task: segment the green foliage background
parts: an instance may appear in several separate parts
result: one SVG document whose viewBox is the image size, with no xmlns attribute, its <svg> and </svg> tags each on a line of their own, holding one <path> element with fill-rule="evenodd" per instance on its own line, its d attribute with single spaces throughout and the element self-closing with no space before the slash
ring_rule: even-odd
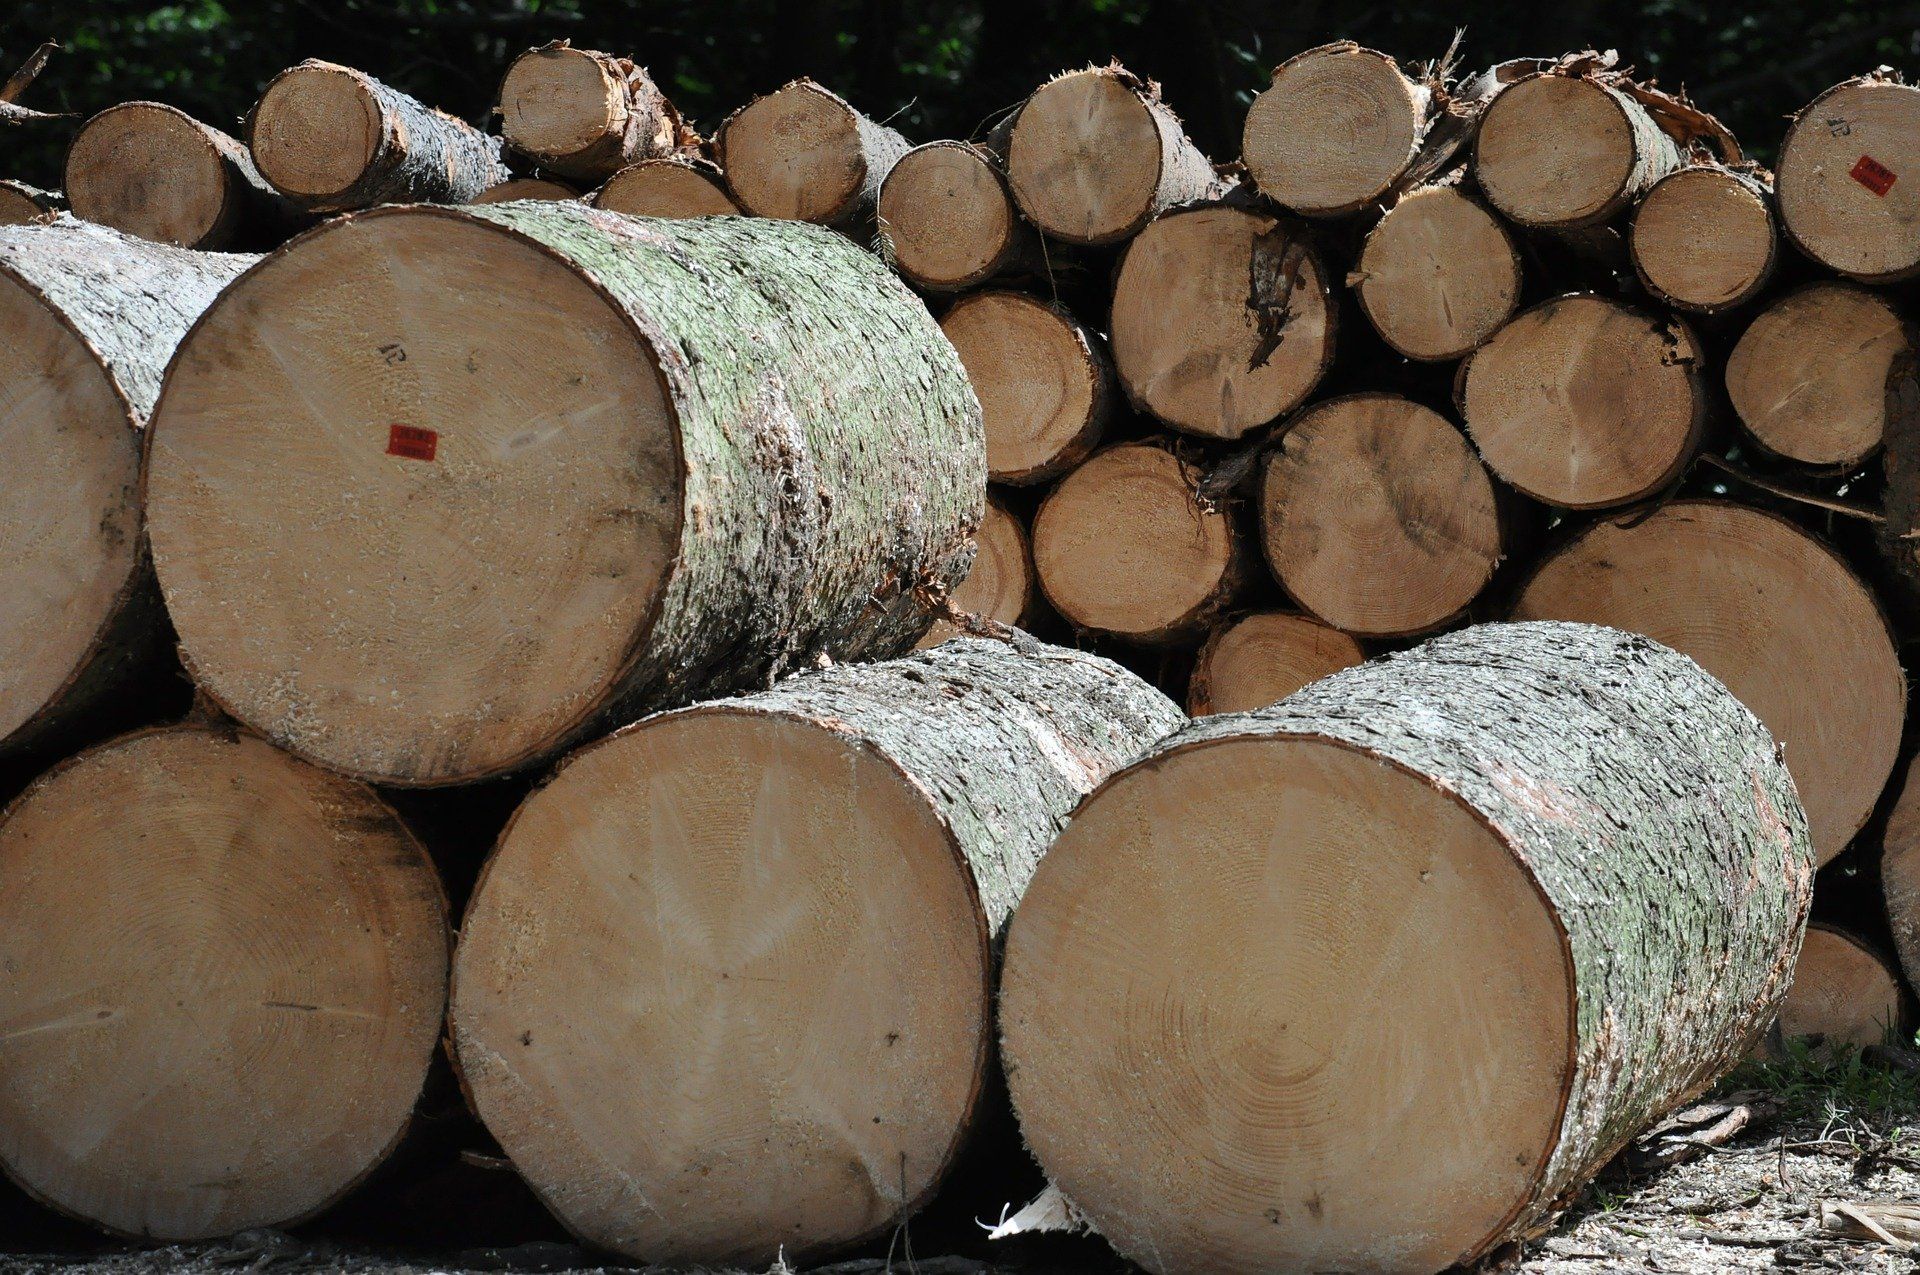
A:
<svg viewBox="0 0 1920 1275">
<path fill-rule="evenodd" d="M 1618 48 L 1624 60 L 1723 116 L 1762 159 L 1776 148 L 1785 116 L 1830 83 L 1883 62 L 1902 68 L 1920 61 L 1920 0 L 1558 0 L 1521 6 L 1503 0 L 1031 0 L 181 0 L 7 0 L 0 16 L 0 70 L 9 71 L 45 38 L 67 46 L 22 104 L 84 115 L 129 98 L 158 98 L 232 131 L 273 72 L 310 55 L 353 64 L 455 114 L 484 119 L 504 64 L 516 50 L 556 37 L 638 58 L 702 127 L 710 130 L 730 110 L 796 76 L 808 73 L 918 140 L 971 135 L 1052 72 L 1114 56 L 1163 83 L 1168 100 L 1215 159 L 1237 154 L 1239 118 L 1273 62 L 1330 38 L 1354 38 L 1415 62 L 1439 56 L 1462 26 L 1465 65 L 1592 46 Z M 67 127 L 0 129 L 0 173 L 55 185 Z"/>
</svg>

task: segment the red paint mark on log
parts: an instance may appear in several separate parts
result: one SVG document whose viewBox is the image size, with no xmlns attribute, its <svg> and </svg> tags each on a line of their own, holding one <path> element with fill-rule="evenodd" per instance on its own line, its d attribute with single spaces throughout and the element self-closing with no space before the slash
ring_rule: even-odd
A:
<svg viewBox="0 0 1920 1275">
<path fill-rule="evenodd" d="M 1896 174 L 1872 157 L 1863 154 L 1850 171 L 1850 176 L 1878 196 L 1885 196 L 1897 179 Z"/>
<path fill-rule="evenodd" d="M 387 454 L 410 459 L 425 461 L 434 461 L 437 451 L 437 431 L 393 423 L 390 427 Z"/>
</svg>

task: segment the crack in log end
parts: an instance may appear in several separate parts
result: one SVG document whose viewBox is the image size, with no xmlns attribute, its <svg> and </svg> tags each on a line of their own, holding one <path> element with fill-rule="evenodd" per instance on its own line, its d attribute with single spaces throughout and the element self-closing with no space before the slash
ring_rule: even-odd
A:
<svg viewBox="0 0 1920 1275">
<path fill-rule="evenodd" d="M 1260 339 L 1249 360 L 1249 372 L 1264 367 L 1279 348 L 1285 336 L 1285 328 L 1292 317 L 1291 302 L 1293 292 L 1300 283 L 1308 257 L 1307 244 L 1282 224 L 1276 222 L 1266 230 L 1254 236 L 1249 261 L 1249 291 L 1247 306 Z"/>
</svg>

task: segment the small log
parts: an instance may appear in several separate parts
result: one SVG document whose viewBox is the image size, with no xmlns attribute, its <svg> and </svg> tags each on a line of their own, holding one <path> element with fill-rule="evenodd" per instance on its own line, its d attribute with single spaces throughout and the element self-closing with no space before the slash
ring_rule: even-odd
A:
<svg viewBox="0 0 1920 1275">
<path fill-rule="evenodd" d="M 1103 779 L 1185 721 L 1173 703 L 1115 663 L 1021 638 L 1016 644 L 963 638 L 908 658 L 796 677 L 771 690 L 651 718 L 574 754 L 519 810 L 492 858 L 466 917 L 456 960 L 450 1036 L 474 1105 L 521 1173 L 568 1227 L 591 1243 L 649 1263 L 757 1268 L 844 1247 L 903 1223 L 938 1187 L 974 1118 L 994 1051 L 992 1000 L 996 943 L 1034 868 L 1076 804 Z"/>
<path fill-rule="evenodd" d="M 1633 219 L 1629 242 L 1634 269 L 1647 290 L 1669 306 L 1712 315 L 1741 306 L 1756 297 L 1771 278 L 1778 253 L 1771 181 L 1764 170 L 1742 171 L 1711 162 L 1699 162 L 1664 176 L 1642 197 Z"/>
<path fill-rule="evenodd" d="M 499 140 L 454 117 L 438 111 L 360 71 L 311 58 L 274 76 L 248 120 L 247 141 L 258 171 L 289 200 L 310 212 L 338 212 L 387 203 L 467 203 L 511 175 L 502 161 Z"/>
<path fill-rule="evenodd" d="M 1157 215 L 1178 205 L 1219 196 L 1232 184 L 1218 175 L 1210 161 L 1186 136 L 1175 114 L 1161 101 L 1158 84 L 1141 79 L 1117 64 L 1061 74 L 1031 94 L 1011 122 L 1007 146 L 1007 170 L 1012 191 L 1026 217 L 1046 235 L 1070 244 L 1095 245 L 1116 243 L 1139 233 Z"/>
<path fill-rule="evenodd" d="M 573 48 L 563 39 L 519 54 L 502 79 L 498 100 L 505 143 L 550 173 L 594 185 L 605 181 L 617 171 L 641 159 L 670 155 L 693 142 L 692 131 L 645 70 L 628 59 L 593 50 Z"/>
<path fill-rule="evenodd" d="M 1805 819 L 1773 740 L 1742 704 L 1692 662 L 1641 637 L 1576 624 L 1485 625 L 1328 677 L 1261 712 L 1205 718 L 1176 733 L 1095 790 L 1042 861 L 1009 929 L 999 1005 L 1006 1073 L 1026 1141 L 1063 1197 L 1124 1255 L 1153 1271 L 1432 1271 L 1464 1266 L 1531 1227 L 1652 1121 L 1707 1089 L 1759 1039 L 1786 993 L 1810 903 L 1814 868 Z"/>
<path fill-rule="evenodd" d="M 479 207 L 389 209 L 335 221 L 289 245 L 227 291 L 180 350 L 154 423 L 147 478 L 155 566 L 196 679 L 219 704 L 273 741 L 345 773 L 406 786 L 464 782 L 534 763 L 613 717 L 753 685 L 816 661 L 883 658 L 909 650 L 933 622 L 932 602 L 965 577 L 987 476 L 979 408 L 958 358 L 918 299 L 870 253 L 819 227 L 751 218 L 639 220 L 569 202 L 524 201 Z"/>
<path fill-rule="evenodd" d="M 1419 187 L 1397 200 L 1367 236 L 1354 272 L 1347 278 L 1369 320 L 1384 341 L 1403 356 L 1422 361 L 1452 361 L 1471 353 L 1511 318 L 1519 302 L 1524 279 L 1520 255 L 1504 225 L 1456 181 Z"/>
<path fill-rule="evenodd" d="M 1893 282 L 1920 274 L 1920 91 L 1878 72 L 1837 85 L 1819 96 L 1794 118 L 1783 141 L 1776 173 L 1779 212 L 1785 232 L 1804 253 L 1832 270 L 1869 282 Z"/>
<path fill-rule="evenodd" d="M 0 226 L 33 224 L 50 218 L 66 208 L 66 200 L 61 192 L 44 190 L 19 181 L 8 179 L 0 181 Z"/>
<path fill-rule="evenodd" d="M 1018 626 L 1033 609 L 1036 593 L 1030 538 L 1025 525 L 1000 496 L 989 490 L 985 517 L 976 536 L 977 552 L 969 575 L 949 594 L 950 609 L 964 616 L 1008 626 Z M 951 621 L 937 621 L 917 646 L 923 649 L 943 643 L 962 631 Z"/>
<path fill-rule="evenodd" d="M 1245 552 L 1226 514 L 1198 502 L 1193 480 L 1173 451 L 1155 443 L 1125 443 L 1104 449 L 1062 479 L 1041 504 L 1033 528 L 1033 556 L 1040 587 L 1055 609 L 1075 627 L 1153 645 L 1176 643 L 1204 631 L 1232 602 L 1246 575 Z"/>
<path fill-rule="evenodd" d="M 1779 1011 L 1778 1032 L 1783 1039 L 1818 1036 L 1827 1047 L 1881 1045 L 1896 1035 L 1910 1041 L 1911 1032 L 1901 1032 L 1907 1020 L 1903 989 L 1892 964 L 1861 939 L 1837 927 L 1818 923 L 1810 925 L 1795 970 L 1793 983 Z"/>
<path fill-rule="evenodd" d="M 1887 426 L 1887 383 L 1896 358 L 1911 348 L 1905 323 L 1889 301 L 1865 288 L 1837 282 L 1819 282 L 1786 295 L 1763 310 L 1743 334 L 1727 360 L 1725 375 L 1729 398 L 1747 432 L 1770 453 L 1803 463 L 1852 468 L 1880 448 Z"/>
<path fill-rule="evenodd" d="M 1385 197 L 1416 159 L 1439 106 L 1430 85 L 1407 76 L 1393 57 L 1346 40 L 1306 50 L 1274 69 L 1270 86 L 1255 97 L 1246 117 L 1242 142 L 1243 163 L 1262 194 L 1302 216 L 1330 217 L 1353 213 Z"/>
<path fill-rule="evenodd" d="M 1536 500 L 1567 508 L 1607 508 L 1643 499 L 1663 489 L 1684 470 L 1698 449 L 1707 421 L 1708 403 L 1700 346 L 1688 326 L 1600 296 L 1577 293 L 1548 300 L 1520 314 L 1471 355 L 1459 373 L 1459 406 L 1471 437 L 1489 466 L 1505 481 Z"/>
<path fill-rule="evenodd" d="M 160 655 L 165 627 L 143 541 L 140 492 L 140 437 L 176 346 L 213 299 L 253 259 L 170 248 L 63 215 L 52 223 L 0 229 L 0 402 L 0 440 L 15 480 L 0 486 L 0 671 L 0 754 L 47 753 L 72 743 L 99 710 L 124 696 Z"/>
<path fill-rule="evenodd" d="M 1479 188 L 1500 212 L 1523 226 L 1568 229 L 1597 225 L 1627 209 L 1660 179 L 1686 164 L 1682 148 L 1664 131 L 1652 113 L 1609 72 L 1589 70 L 1585 62 L 1528 75 L 1500 91 L 1482 113 L 1474 151 L 1474 171 Z"/>
<path fill-rule="evenodd" d="M 78 131 L 66 156 L 64 181 L 74 215 L 144 239 L 181 247 L 217 251 L 244 240 L 257 246 L 292 229 L 298 215 L 260 175 L 245 147 L 236 139 L 160 102 L 123 102 L 92 117 Z"/>
<path fill-rule="evenodd" d="M 867 117 L 840 97 L 810 79 L 800 79 L 748 104 L 726 120 L 715 139 L 716 153 L 735 202 L 748 213 L 761 217 L 803 220 L 850 230 L 862 228 L 873 215 L 882 181 L 912 146 L 901 134 Z"/>
<path fill-rule="evenodd" d="M 1579 620 L 1645 634 L 1695 659 L 1753 710 L 1780 740 L 1809 817 L 1820 864 L 1837 856 L 1863 827 L 1887 782 L 1899 750 L 1908 689 L 1891 632 L 1875 596 L 1838 553 L 1785 518 L 1720 500 L 1674 500 L 1636 524 L 1597 523 L 1547 558 L 1518 595 L 1515 618 Z"/>
<path fill-rule="evenodd" d="M 1000 159 L 985 147 L 957 141 L 935 141 L 908 152 L 890 171 L 879 193 L 878 216 L 885 254 L 908 281 L 932 291 L 956 291 L 978 286 L 1001 274 L 1036 271 L 1044 266 L 1037 234 L 1021 217 L 1008 188 Z"/>
<path fill-rule="evenodd" d="M 1217 627 L 1198 651 L 1189 684 L 1186 707 L 1193 716 L 1251 711 L 1271 705 L 1320 678 L 1364 662 L 1366 653 L 1352 637 L 1309 617 L 1282 612 L 1254 612 Z"/>
<path fill-rule="evenodd" d="M 728 191 L 719 167 L 701 159 L 677 158 L 644 160 L 617 173 L 591 198 L 595 207 L 635 216 L 683 218 L 709 216 L 738 215 L 742 212 Z"/>
<path fill-rule="evenodd" d="M 1050 480 L 1083 461 L 1098 442 L 1115 400 L 1112 366 L 1099 340 L 1061 307 L 1019 292 L 995 291 L 972 294 L 956 303 L 941 320 L 941 328 L 958 352 L 983 407 L 989 476 L 992 481 L 1022 485 Z"/>
<path fill-rule="evenodd" d="M 515 177 L 490 187 L 472 200 L 472 204 L 496 204 L 528 199 L 558 201 L 576 200 L 581 198 L 580 192 L 561 182 L 543 178 Z"/>
<path fill-rule="evenodd" d="M 1246 207 L 1217 204 L 1179 210 L 1157 220 L 1127 246 L 1117 271 L 1110 324 L 1113 357 L 1121 383 L 1136 406 L 1177 430 L 1209 438 L 1238 439 L 1304 403 L 1330 367 L 1335 347 L 1336 310 L 1321 259 L 1295 225 Z"/>
<path fill-rule="evenodd" d="M 1488 584 L 1504 553 L 1502 518 L 1491 477 L 1460 430 L 1432 410 L 1390 393 L 1368 392 L 1327 400 L 1300 412 L 1266 460 L 1259 508 L 1262 546 L 1273 575 L 1304 610 L 1345 632 L 1369 636 L 1406 636 L 1434 630 L 1461 613 Z"/>
<path fill-rule="evenodd" d="M 442 1032 L 449 942 L 446 896 L 425 851 L 371 789 L 304 764 L 231 727 L 183 726 L 132 733 L 76 756 L 36 781 L 0 819 L 0 1071 L 0 1166 L 37 1199 L 99 1228 L 144 1242 L 205 1240 L 255 1228 L 292 1226 L 329 1208 L 384 1160 L 409 1124 Z"/>
</svg>

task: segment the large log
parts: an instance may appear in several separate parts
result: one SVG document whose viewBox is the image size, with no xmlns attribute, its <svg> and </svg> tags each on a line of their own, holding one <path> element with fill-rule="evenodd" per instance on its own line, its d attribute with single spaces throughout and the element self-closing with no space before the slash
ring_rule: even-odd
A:
<svg viewBox="0 0 1920 1275">
<path fill-rule="evenodd" d="M 1474 151 L 1474 172 L 1479 187 L 1498 210 L 1521 225 L 1552 229 L 1573 229 L 1602 224 L 1630 206 L 1659 179 L 1684 165 L 1684 153 L 1651 113 L 1612 73 L 1582 67 L 1558 67 L 1522 78 L 1498 92 L 1481 116 Z"/>
<path fill-rule="evenodd" d="M 502 130 L 506 143 L 552 174 L 592 184 L 603 182 L 617 171 L 641 159 L 669 155 L 695 142 L 691 130 L 645 70 L 628 59 L 593 50 L 573 48 L 563 39 L 522 53 L 510 65 L 498 90 Z"/>
<path fill-rule="evenodd" d="M 964 638 L 906 659 L 794 678 L 768 691 L 651 718 L 575 754 L 517 813 L 485 871 L 456 952 L 450 1035 L 474 1104 L 521 1174 L 570 1228 L 595 1244 L 647 1261 L 759 1267 L 844 1246 L 899 1224 L 934 1192 L 972 1122 L 993 1051 L 993 965 L 1000 932 L 1044 851 L 1086 792 L 1185 721 L 1165 697 L 1110 661 L 1021 639 L 1013 644 Z"/>
<path fill-rule="evenodd" d="M 1488 465 L 1510 485 L 1542 502 L 1569 508 L 1606 508 L 1642 499 L 1661 491 L 1685 469 L 1700 445 L 1709 412 L 1702 351 L 1691 329 L 1677 319 L 1659 317 L 1598 295 L 1574 294 L 1548 300 L 1518 315 L 1462 363 L 1458 379 L 1460 409 L 1470 434 Z"/>
<path fill-rule="evenodd" d="M 1136 76 L 1117 64 L 1062 74 L 1032 93 L 1013 118 L 1006 137 L 1009 184 L 1023 212 L 1043 233 L 1067 243 L 1089 245 L 1113 244 L 1138 233 L 1157 215 L 1177 205 L 1220 195 L 1229 185 L 1184 132 L 1175 114 L 1160 100 L 1159 86 Z"/>
<path fill-rule="evenodd" d="M 141 101 L 113 106 L 90 118 L 76 134 L 65 158 L 65 188 L 74 215 L 141 238 L 181 247 L 218 251 L 245 240 L 256 247 L 290 229 L 296 214 L 259 173 L 245 147 L 238 140 L 163 103 Z"/>
<path fill-rule="evenodd" d="M 1920 271 L 1920 90 L 1878 73 L 1844 82 L 1819 96 L 1796 116 L 1783 141 L 1776 176 L 1779 212 L 1786 234 L 1810 257 L 1835 271 L 1868 281 L 1887 282 L 1907 278 Z"/>
<path fill-rule="evenodd" d="M 80 732 L 94 711 L 126 691 L 159 653 L 164 624 L 143 540 L 139 491 L 140 433 L 159 393 L 163 371 L 187 328 L 251 259 L 173 249 L 63 216 L 55 223 L 0 229 L 0 381 L 0 450 L 7 458 L 7 477 L 0 487 L 0 694 L 0 753 L 51 751 Z"/>
<path fill-rule="evenodd" d="M 1640 637 L 1576 624 L 1484 625 L 1322 680 L 1267 710 L 1196 721 L 1094 792 L 1042 862 L 1009 929 L 1000 1003 L 1005 1064 L 1025 1138 L 1058 1188 L 1121 1252 L 1154 1272 L 1432 1271 L 1468 1263 L 1534 1223 L 1655 1117 L 1704 1090 L 1748 1052 L 1787 992 L 1815 874 L 1804 815 L 1771 736 L 1737 700 L 1691 661 Z"/>
<path fill-rule="evenodd" d="M 1897 357 L 1911 349 L 1909 332 L 1899 312 L 1882 295 L 1854 285 L 1825 280 L 1781 297 L 1759 313 L 1727 357 L 1725 380 L 1730 402 L 1750 435 L 1767 451 L 1801 463 L 1853 468 L 1881 446 L 1887 426 L 1887 383 Z"/>
<path fill-rule="evenodd" d="M 1246 116 L 1242 140 L 1243 162 L 1262 194 L 1305 216 L 1336 216 L 1355 212 L 1387 195 L 1414 162 L 1440 105 L 1431 85 L 1407 76 L 1393 57 L 1346 40 L 1306 50 L 1274 69 L 1269 86 L 1255 97 Z"/>
<path fill-rule="evenodd" d="M 1546 559 L 1516 599 L 1515 618 L 1586 621 L 1644 634 L 1691 656 L 1742 699 L 1779 738 L 1808 815 L 1821 864 L 1839 854 L 1866 822 L 1896 762 L 1908 688 L 1888 624 L 1873 593 L 1834 550 L 1782 517 L 1716 499 L 1669 502 L 1647 518 L 1595 524 Z"/>
<path fill-rule="evenodd" d="M 155 563 L 187 657 L 203 687 L 232 714 L 293 751 L 353 775 L 412 785 L 470 780 L 536 761 L 614 715 L 748 687 L 818 661 L 881 658 L 909 649 L 933 621 L 929 603 L 965 577 L 986 473 L 979 408 L 957 357 L 917 299 L 873 255 L 818 227 L 756 219 L 638 220 L 572 203 L 523 202 L 470 208 L 389 209 L 330 223 L 266 260 L 229 290 L 182 347 L 154 422 L 147 482 Z"/>
<path fill-rule="evenodd" d="M 703 160 L 680 157 L 643 160 L 615 174 L 593 197 L 593 206 L 628 215 L 660 217 L 685 217 L 738 215 L 742 212 L 729 193 L 718 167 Z"/>
<path fill-rule="evenodd" d="M 1395 203 L 1368 234 L 1349 282 L 1368 318 L 1383 340 L 1406 357 L 1426 361 L 1448 361 L 1464 357 L 1510 320 L 1520 300 L 1524 278 L 1519 251 L 1504 225 L 1455 180 L 1414 189 Z"/>
<path fill-rule="evenodd" d="M 1273 704 L 1319 678 L 1365 661 L 1365 652 L 1352 637 L 1309 617 L 1281 612 L 1254 612 L 1214 629 L 1196 655 L 1187 693 L 1187 709 L 1193 716 L 1250 711 Z"/>
<path fill-rule="evenodd" d="M 1778 254 L 1771 181 L 1764 170 L 1741 170 L 1703 161 L 1672 172 L 1655 183 L 1642 198 L 1634 214 L 1629 242 L 1635 272 L 1648 291 L 1669 306 L 1706 313 L 1719 313 L 1743 305 L 1758 295 L 1771 277 Z"/>
<path fill-rule="evenodd" d="M 84 753 L 43 776 L 0 820 L 0 1168 L 38 1199 L 106 1230 L 143 1240 L 196 1240 L 297 1223 L 329 1207 L 383 1161 L 408 1124 L 441 1033 L 449 942 L 445 897 L 426 853 L 370 789 L 306 765 L 231 727 L 186 726 L 134 733 Z"/>
<path fill-rule="evenodd" d="M 971 294 L 955 304 L 941 320 L 941 329 L 957 350 L 982 405 L 990 480 L 1025 486 L 1054 478 L 1083 461 L 1099 441 L 1116 399 L 1111 363 L 1099 339 L 1059 306 L 1019 292 L 991 291 Z"/>
<path fill-rule="evenodd" d="M 1778 1036 L 1782 1041 L 1818 1036 L 1828 1048 L 1861 1047 L 1886 1043 L 1910 1043 L 1912 1035 L 1900 1033 L 1908 1017 L 1899 977 L 1886 959 L 1858 937 L 1836 927 L 1817 923 L 1809 925 L 1791 986 L 1778 1015 Z"/>
<path fill-rule="evenodd" d="M 466 203 L 509 177 L 498 140 L 458 119 L 438 111 L 360 71 L 311 58 L 274 76 L 248 119 L 247 141 L 258 171 L 287 199 L 312 213 L 352 210 L 384 203 Z"/>
<path fill-rule="evenodd" d="M 715 139 L 715 150 L 734 199 L 746 212 L 761 217 L 805 220 L 852 231 L 864 229 L 874 212 L 880 186 L 897 161 L 912 148 L 903 135 L 867 117 L 837 95 L 809 79 L 801 79 L 750 103 L 726 119 Z"/>
<path fill-rule="evenodd" d="M 1117 270 L 1110 324 L 1113 358 L 1123 386 L 1135 405 L 1178 430 L 1206 437 L 1237 439 L 1303 403 L 1332 364 L 1337 314 L 1321 259 L 1297 227 L 1257 209 L 1219 203 L 1179 210 L 1157 219 L 1127 247 Z"/>
<path fill-rule="evenodd" d="M 1038 235 L 1020 216 L 1007 185 L 1001 157 L 985 147 L 958 141 L 935 141 L 908 152 L 889 173 L 879 193 L 878 216 L 884 249 L 897 270 L 912 282 L 931 291 L 957 291 L 979 285 L 1000 274 L 1016 271 L 1038 272 L 1045 264 Z"/>
<path fill-rule="evenodd" d="M 1323 401 L 1298 414 L 1266 459 L 1259 503 L 1261 538 L 1267 563 L 1283 587 L 1303 609 L 1341 630 L 1371 636 L 1406 636 L 1434 630 L 1461 613 L 1485 589 L 1504 554 L 1502 517 L 1492 479 L 1459 428 L 1431 410 L 1391 393 L 1367 392 Z"/>
<path fill-rule="evenodd" d="M 66 203 L 63 193 L 44 190 L 16 180 L 0 180 L 0 226 L 32 224 L 47 219 L 65 209 Z"/>
<path fill-rule="evenodd" d="M 949 611 L 967 620 L 979 620 L 1016 627 L 1033 608 L 1036 592 L 1030 537 L 1022 520 L 1000 497 L 989 490 L 984 519 L 976 536 L 977 550 L 969 575 L 949 594 Z M 918 645 L 923 648 L 941 644 L 961 631 L 954 620 L 944 619 L 935 623 Z"/>
</svg>

